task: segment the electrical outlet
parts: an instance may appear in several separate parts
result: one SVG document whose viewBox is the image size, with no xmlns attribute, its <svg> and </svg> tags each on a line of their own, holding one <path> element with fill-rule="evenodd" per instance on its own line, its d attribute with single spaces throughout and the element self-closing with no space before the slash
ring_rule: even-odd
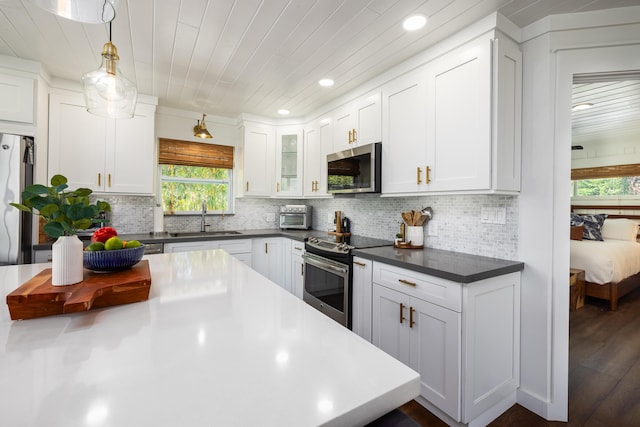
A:
<svg viewBox="0 0 640 427">
<path fill-rule="evenodd" d="M 335 219 L 334 213 L 330 212 L 328 212 L 327 215 L 327 224 L 333 226 L 334 222 L 334 217 Z"/>
<path fill-rule="evenodd" d="M 275 213 L 266 213 L 265 216 L 265 221 L 270 222 L 275 222 Z"/>
<path fill-rule="evenodd" d="M 480 221 L 481 223 L 496 224 L 506 224 L 506 207 L 481 207 Z"/>
</svg>

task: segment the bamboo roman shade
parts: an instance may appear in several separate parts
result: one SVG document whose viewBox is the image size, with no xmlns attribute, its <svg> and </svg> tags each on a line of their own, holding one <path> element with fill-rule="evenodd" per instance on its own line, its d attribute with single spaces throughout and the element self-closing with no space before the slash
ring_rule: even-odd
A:
<svg viewBox="0 0 640 427">
<path fill-rule="evenodd" d="M 159 143 L 159 164 L 167 164 L 189 166 L 196 166 L 218 168 L 233 169 L 233 163 L 234 147 L 214 144 L 201 143 L 160 138 Z"/>
<path fill-rule="evenodd" d="M 571 180 L 597 179 L 604 178 L 613 178 L 627 176 L 640 176 L 640 164 L 629 164 L 627 165 L 620 165 L 599 167 L 575 169 L 572 169 L 571 174 Z"/>
</svg>

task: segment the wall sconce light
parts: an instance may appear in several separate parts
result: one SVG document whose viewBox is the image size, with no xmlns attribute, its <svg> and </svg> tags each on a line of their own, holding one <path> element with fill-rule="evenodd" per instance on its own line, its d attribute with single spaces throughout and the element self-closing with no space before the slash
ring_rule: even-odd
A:
<svg viewBox="0 0 640 427">
<path fill-rule="evenodd" d="M 86 73 L 82 78 L 83 90 L 88 112 L 99 116 L 117 119 L 130 118 L 134 116 L 137 99 L 137 87 L 123 75 L 118 66 L 119 57 L 115 46 L 111 41 L 111 22 L 109 22 L 109 41 L 103 45 L 101 66 L 97 69 Z"/>
<path fill-rule="evenodd" d="M 194 128 L 194 136 L 205 139 L 210 138 L 212 138 L 212 135 L 207 131 L 205 120 L 206 114 L 203 114 L 202 120 L 198 122 L 196 126 Z"/>
</svg>

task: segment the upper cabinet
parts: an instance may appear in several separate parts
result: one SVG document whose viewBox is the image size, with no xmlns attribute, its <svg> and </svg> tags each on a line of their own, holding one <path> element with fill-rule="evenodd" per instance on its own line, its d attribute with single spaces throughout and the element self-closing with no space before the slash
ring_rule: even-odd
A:
<svg viewBox="0 0 640 427">
<path fill-rule="evenodd" d="M 326 156 L 332 149 L 332 123 L 330 119 L 324 119 L 315 122 L 305 129 L 304 134 L 304 183 L 303 196 L 307 198 L 316 197 L 327 196 L 327 161 Z"/>
<path fill-rule="evenodd" d="M 336 152 L 348 149 L 353 147 L 382 141 L 382 124 L 381 95 L 379 91 L 366 95 L 336 111 L 333 116 L 333 148 L 332 152 Z"/>
<path fill-rule="evenodd" d="M 274 185 L 275 152 L 276 148 L 275 133 L 274 128 L 267 126 L 250 126 L 248 125 L 244 127 L 243 137 L 244 135 L 244 196 L 271 196 Z"/>
<path fill-rule="evenodd" d="M 301 127 L 280 127 L 277 129 L 276 150 L 275 177 L 276 181 L 275 196 L 280 197 L 297 197 L 302 196 L 303 190 L 302 188 L 303 184 L 302 176 L 303 168 L 303 139 Z"/>
<path fill-rule="evenodd" d="M 34 90 L 35 82 L 33 78 L 15 76 L 0 74 L 0 120 L 24 123 L 34 123 Z"/>
<path fill-rule="evenodd" d="M 383 193 L 455 192 L 496 193 L 514 193 L 520 190 L 521 52 L 515 43 L 493 31 L 458 48 L 412 72 L 395 79 L 383 89 L 383 126 L 385 130 L 383 149 Z"/>
<path fill-rule="evenodd" d="M 123 120 L 106 119 L 87 112 L 83 96 L 75 92 L 50 94 L 49 103 L 49 177 L 60 173 L 68 178 L 70 187 L 86 187 L 98 193 L 154 194 L 155 148 L 154 137 L 155 105 L 138 103 L 134 118 Z"/>
</svg>

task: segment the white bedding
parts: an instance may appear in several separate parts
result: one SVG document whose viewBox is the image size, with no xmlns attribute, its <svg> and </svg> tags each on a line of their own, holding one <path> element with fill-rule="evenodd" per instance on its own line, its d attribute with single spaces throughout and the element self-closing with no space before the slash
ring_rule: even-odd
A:
<svg viewBox="0 0 640 427">
<path fill-rule="evenodd" d="M 616 240 L 611 239 L 603 241 L 581 240 L 583 241 L 571 240 L 570 259 L 570 268 L 585 270 L 585 280 L 596 284 L 616 283 L 630 276 L 640 272 L 640 244 L 632 241 Z"/>
</svg>

